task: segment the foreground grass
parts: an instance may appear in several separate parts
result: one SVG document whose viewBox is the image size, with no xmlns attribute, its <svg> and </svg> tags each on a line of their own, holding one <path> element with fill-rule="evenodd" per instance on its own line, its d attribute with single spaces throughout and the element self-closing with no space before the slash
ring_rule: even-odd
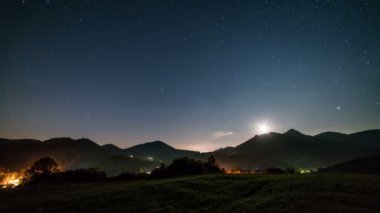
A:
<svg viewBox="0 0 380 213">
<path fill-rule="evenodd" d="M 0 212 L 132 212 L 380 212 L 380 176 L 342 175 L 312 175 L 220 175 L 198 176 L 161 180 L 152 180 L 132 182 L 123 182 L 50 186 L 39 186 L 0 190 Z"/>
</svg>

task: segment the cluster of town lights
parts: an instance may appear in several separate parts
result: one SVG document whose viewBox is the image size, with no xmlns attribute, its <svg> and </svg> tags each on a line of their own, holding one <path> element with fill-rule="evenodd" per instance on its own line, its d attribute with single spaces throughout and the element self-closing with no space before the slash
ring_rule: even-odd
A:
<svg viewBox="0 0 380 213">
<path fill-rule="evenodd" d="M 23 177 L 23 173 L 21 172 L 11 172 L 7 171 L 9 172 L 5 172 L 2 174 L 2 178 L 0 180 L 0 184 L 1 188 L 14 188 L 18 186 L 22 183 Z"/>
</svg>

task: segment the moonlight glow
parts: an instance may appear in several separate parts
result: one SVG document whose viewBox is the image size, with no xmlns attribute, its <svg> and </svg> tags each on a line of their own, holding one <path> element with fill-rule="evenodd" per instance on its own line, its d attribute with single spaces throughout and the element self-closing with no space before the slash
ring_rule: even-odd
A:
<svg viewBox="0 0 380 213">
<path fill-rule="evenodd" d="M 271 129 L 269 125 L 266 123 L 261 123 L 257 125 L 257 132 L 260 134 L 264 134 L 269 133 Z"/>
</svg>

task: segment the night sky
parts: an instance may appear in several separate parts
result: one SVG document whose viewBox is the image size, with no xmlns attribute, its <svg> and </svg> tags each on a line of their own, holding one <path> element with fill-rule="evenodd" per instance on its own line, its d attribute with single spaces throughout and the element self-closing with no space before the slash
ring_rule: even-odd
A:
<svg viewBox="0 0 380 213">
<path fill-rule="evenodd" d="M 292 128 L 308 134 L 315 134 L 328 130 L 348 133 L 380 127 L 380 1 L 349 0 L 247 1 L 230 0 L 199 1 L 137 1 L 21 0 L 0 0 L 0 138 L 31 138 L 44 140 L 53 137 L 89 138 L 101 144 L 113 143 L 123 148 L 153 140 L 162 140 L 177 148 L 207 151 L 226 146 L 239 144 L 260 132 L 259 126 L 267 125 L 268 131 L 283 132 Z"/>
</svg>

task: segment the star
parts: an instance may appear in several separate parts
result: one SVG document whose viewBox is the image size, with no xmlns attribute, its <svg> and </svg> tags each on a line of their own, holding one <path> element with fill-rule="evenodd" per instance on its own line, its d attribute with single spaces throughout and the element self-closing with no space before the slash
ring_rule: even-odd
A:
<svg viewBox="0 0 380 213">
<path fill-rule="evenodd" d="M 341 107 L 339 106 L 336 107 L 337 110 L 341 110 Z"/>
</svg>

